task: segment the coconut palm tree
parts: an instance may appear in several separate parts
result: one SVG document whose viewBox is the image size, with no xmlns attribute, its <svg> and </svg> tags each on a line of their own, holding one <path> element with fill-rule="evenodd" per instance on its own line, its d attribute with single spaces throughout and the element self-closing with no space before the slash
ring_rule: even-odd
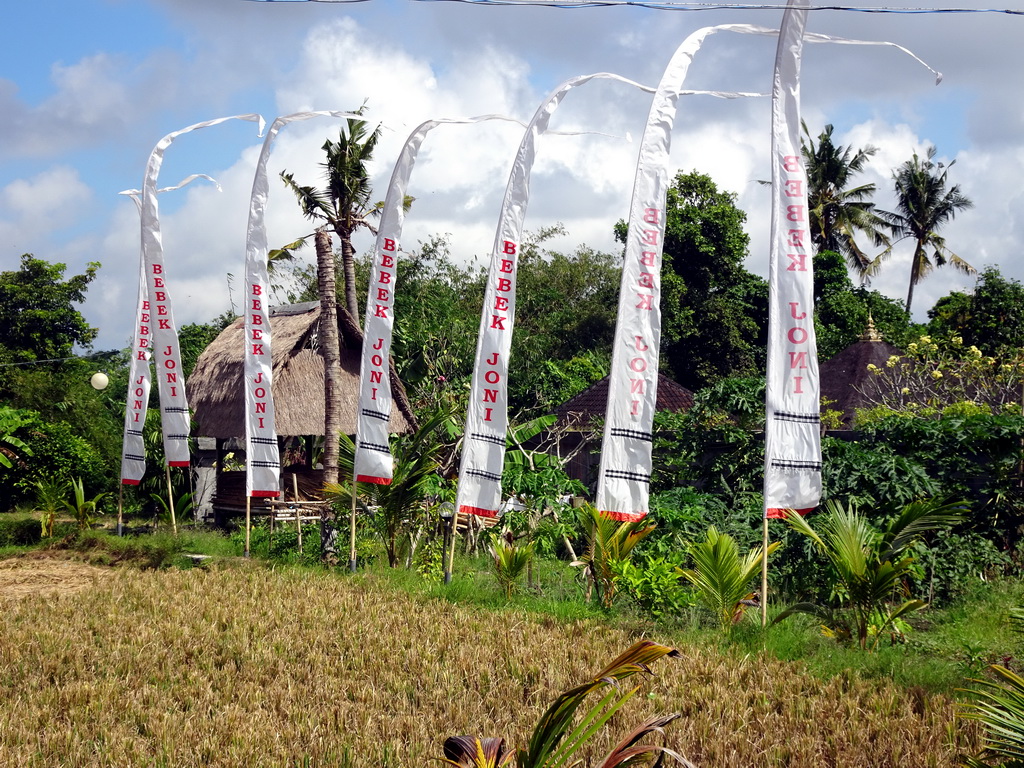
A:
<svg viewBox="0 0 1024 768">
<path fill-rule="evenodd" d="M 369 220 L 380 213 L 380 206 L 371 202 L 371 187 L 368 166 L 380 135 L 379 126 L 370 133 L 367 122 L 350 117 L 339 133 L 338 141 L 327 140 L 322 147 L 326 154 L 325 171 L 326 187 L 322 189 L 297 184 L 292 173 L 282 170 L 281 177 L 285 184 L 296 196 L 304 215 L 309 219 L 322 221 L 336 233 L 341 244 L 346 308 L 358 324 L 359 318 L 355 287 L 353 234 L 362 227 L 375 231 Z M 355 112 L 362 115 L 364 106 Z"/>
<path fill-rule="evenodd" d="M 946 165 L 934 161 L 936 148 L 930 145 L 923 159 L 915 152 L 912 158 L 901 165 L 893 174 L 898 209 L 894 212 L 878 212 L 888 222 L 894 237 L 894 243 L 904 239 L 913 240 L 914 246 L 906 308 L 910 313 L 915 285 L 936 267 L 948 264 L 970 275 L 977 270 L 966 261 L 948 249 L 945 240 L 939 233 L 940 228 L 953 219 L 958 211 L 972 208 L 974 203 L 960 191 L 959 185 L 948 186 L 948 172 L 954 163 Z M 889 255 L 890 247 L 880 258 Z M 930 259 L 927 250 L 932 248 L 932 255 Z"/>
<path fill-rule="evenodd" d="M 966 519 L 967 507 L 962 503 L 930 499 L 909 503 L 879 529 L 874 527 L 863 514 L 834 500 L 824 503 L 825 512 L 817 516 L 813 528 L 801 515 L 790 515 L 785 519 L 791 528 L 808 538 L 830 564 L 834 580 L 831 593 L 841 604 L 840 610 L 809 603 L 799 603 L 788 608 L 775 618 L 776 623 L 794 613 L 807 613 L 823 619 L 835 635 L 855 637 L 861 649 L 866 649 L 871 626 L 875 628 L 874 647 L 887 628 L 903 616 L 927 607 L 923 601 L 910 598 L 895 606 L 889 602 L 903 593 L 915 560 L 911 548 L 927 533 L 956 525 Z"/>
<path fill-rule="evenodd" d="M 860 233 L 866 236 L 874 246 L 889 247 L 889 240 L 885 231 L 887 224 L 870 200 L 877 190 L 873 183 L 850 187 L 852 178 L 863 171 L 868 161 L 877 151 L 877 147 L 869 146 L 854 151 L 850 146 L 836 145 L 833 141 L 833 125 L 827 124 L 817 138 L 816 144 L 807 127 L 803 124 L 805 138 L 802 142 L 802 153 L 805 160 L 808 184 L 809 229 L 816 253 L 831 251 L 841 254 L 863 283 L 877 271 L 879 262 L 866 254 L 855 240 L 855 234 Z"/>
</svg>

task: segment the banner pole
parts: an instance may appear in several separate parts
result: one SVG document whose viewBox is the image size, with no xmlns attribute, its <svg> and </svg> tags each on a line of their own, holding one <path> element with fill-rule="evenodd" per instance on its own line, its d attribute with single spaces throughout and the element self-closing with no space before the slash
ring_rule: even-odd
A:
<svg viewBox="0 0 1024 768">
<path fill-rule="evenodd" d="M 298 551 L 300 555 L 303 553 L 302 534 L 302 527 L 300 506 L 296 503 L 295 508 L 295 519 L 297 530 L 297 541 Z M 295 502 L 299 501 L 297 477 L 297 473 L 292 473 L 293 499 Z"/>
<path fill-rule="evenodd" d="M 762 558 L 761 589 L 760 605 L 761 615 L 761 625 L 764 629 L 767 624 L 767 595 L 768 557 L 767 552 L 769 535 L 768 518 L 766 513 L 763 517 Z"/>
<path fill-rule="evenodd" d="M 250 558 L 250 543 L 251 521 L 251 496 L 247 495 L 246 498 L 246 518 L 245 537 L 244 552 L 243 556 L 246 558 Z"/>
<path fill-rule="evenodd" d="M 119 484 L 118 507 L 117 532 L 118 537 L 123 537 L 123 484 Z"/>
<path fill-rule="evenodd" d="M 449 548 L 446 559 L 446 565 L 444 577 L 444 584 L 450 584 L 452 577 L 455 543 L 459 513 L 457 509 L 455 509 L 451 518 L 449 537 L 450 537 Z"/>
<path fill-rule="evenodd" d="M 350 517 L 350 551 L 349 566 L 350 572 L 355 573 L 357 568 L 356 547 L 356 514 L 357 498 L 356 494 L 357 482 L 355 478 L 355 473 L 353 476 L 351 494 Z"/>
<path fill-rule="evenodd" d="M 173 494 L 171 481 L 170 466 L 168 463 L 165 467 L 166 473 L 166 478 L 168 497 L 169 508 L 171 517 L 173 535 L 177 536 L 177 529 L 175 511 Z"/>
</svg>

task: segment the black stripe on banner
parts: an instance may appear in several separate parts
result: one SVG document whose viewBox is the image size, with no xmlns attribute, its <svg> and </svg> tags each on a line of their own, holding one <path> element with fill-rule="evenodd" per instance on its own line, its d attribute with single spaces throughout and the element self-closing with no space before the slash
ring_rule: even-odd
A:
<svg viewBox="0 0 1024 768">
<path fill-rule="evenodd" d="M 250 439 L 254 444 L 273 445 L 277 443 L 276 439 L 263 437 L 254 436 Z"/>
<path fill-rule="evenodd" d="M 276 462 L 256 461 L 251 461 L 251 466 L 258 468 L 277 468 L 281 465 Z"/>
<path fill-rule="evenodd" d="M 773 418 L 776 420 L 809 423 L 820 423 L 820 414 L 807 414 L 783 412 L 780 411 L 773 414 Z"/>
<path fill-rule="evenodd" d="M 140 455 L 125 454 L 124 458 L 127 460 L 141 461 L 145 461 L 145 457 Z"/>
<path fill-rule="evenodd" d="M 479 433 L 471 433 L 471 438 L 476 440 L 483 441 L 502 446 L 506 445 L 506 441 L 504 437 Z"/>
<path fill-rule="evenodd" d="M 187 413 L 189 409 L 185 408 L 175 407 L 170 407 L 165 409 L 166 412 L 171 413 Z"/>
<path fill-rule="evenodd" d="M 362 448 L 364 448 L 378 452 L 385 453 L 389 453 L 389 447 L 385 445 L 370 443 L 364 441 L 360 441 L 359 446 Z"/>
<path fill-rule="evenodd" d="M 141 436 L 144 434 L 140 431 L 136 430 L 129 430 L 128 429 L 127 434 L 135 436 Z"/>
<path fill-rule="evenodd" d="M 650 475 L 637 472 L 622 470 L 606 470 L 605 476 L 614 479 L 621 479 L 649 484 L 650 482 Z"/>
<path fill-rule="evenodd" d="M 501 476 L 496 474 L 480 470 L 473 470 L 471 469 L 466 471 L 466 474 L 472 476 L 488 480 L 494 482 L 500 482 Z"/>
<path fill-rule="evenodd" d="M 168 439 L 173 440 L 180 441 L 187 440 L 189 436 L 186 434 L 171 434 L 166 436 Z"/>
<path fill-rule="evenodd" d="M 389 415 L 384 413 L 379 412 L 367 409 L 361 409 L 361 413 L 365 416 L 383 421 L 389 421 Z"/>
<path fill-rule="evenodd" d="M 650 442 L 653 442 L 653 437 L 651 433 L 619 428 L 613 428 L 609 431 L 612 436 L 629 438 L 639 440 Z"/>
<path fill-rule="evenodd" d="M 820 462 L 793 461 L 781 460 L 771 460 L 770 465 L 774 468 L 788 470 L 801 470 L 820 471 L 822 466 Z"/>
</svg>

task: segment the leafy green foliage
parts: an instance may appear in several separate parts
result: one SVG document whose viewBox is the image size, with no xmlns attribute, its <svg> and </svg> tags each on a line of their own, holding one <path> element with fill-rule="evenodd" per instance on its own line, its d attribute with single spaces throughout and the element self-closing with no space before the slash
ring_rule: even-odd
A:
<svg viewBox="0 0 1024 768">
<path fill-rule="evenodd" d="M 637 562 L 629 560 L 613 561 L 611 565 L 617 589 L 632 602 L 645 614 L 657 619 L 677 615 L 685 608 L 696 604 L 693 595 L 682 585 L 678 561 L 679 557 L 673 558 L 646 556 L 641 555 Z"/>
<path fill-rule="evenodd" d="M 395 567 L 399 564 L 400 537 L 423 515 L 422 503 L 426 497 L 430 480 L 437 467 L 437 455 L 441 447 L 438 432 L 444 422 L 451 418 L 447 412 L 440 410 L 420 422 L 416 432 L 411 435 L 393 436 L 391 450 L 394 457 L 394 470 L 392 482 L 387 485 L 364 483 L 359 489 L 361 493 L 360 503 L 379 534 L 384 545 L 390 566 Z M 340 434 L 339 468 L 348 481 L 340 484 L 328 484 L 324 492 L 339 509 L 348 512 L 355 447 L 348 435 Z"/>
<path fill-rule="evenodd" d="M 0 469 L 13 469 L 16 463 L 20 466 L 24 466 L 24 458 L 31 457 L 31 449 L 23 439 L 15 433 L 33 422 L 33 414 L 27 411 L 11 408 L 7 406 L 0 406 Z"/>
<path fill-rule="evenodd" d="M 965 345 L 977 346 L 985 355 L 998 356 L 1003 350 L 1024 348 L 1024 319 L 1019 308 L 1024 305 L 1024 286 L 1016 279 L 1004 277 L 996 266 L 988 266 L 979 273 L 973 292 L 969 294 L 954 292 L 938 300 L 928 312 L 930 320 L 928 328 L 931 335 L 941 338 L 959 336 Z"/>
<path fill-rule="evenodd" d="M 901 303 L 878 292 L 862 287 L 855 288 L 848 275 L 847 267 L 838 253 L 825 250 L 813 257 L 816 339 L 819 361 L 828 360 L 855 342 L 865 331 L 870 316 L 881 336 L 891 343 L 899 347 L 909 341 L 909 318 Z"/>
<path fill-rule="evenodd" d="M 512 540 L 497 534 L 492 534 L 490 548 L 493 564 L 494 575 L 506 599 L 510 599 L 517 589 L 519 579 L 526 571 L 534 555 L 534 546 L 533 542 L 517 544 Z"/>
<path fill-rule="evenodd" d="M 927 605 L 921 600 L 909 599 L 897 606 L 888 605 L 893 597 L 904 590 L 916 562 L 911 549 L 927 533 L 956 525 L 966 518 L 966 504 L 929 500 L 909 503 L 880 528 L 873 527 L 862 514 L 832 501 L 826 502 L 824 514 L 819 515 L 813 528 L 801 515 L 792 514 L 786 520 L 790 527 L 814 542 L 819 553 L 827 559 L 833 579 L 831 598 L 846 610 L 844 616 L 827 607 L 804 603 L 793 605 L 777 617 L 777 622 L 795 612 L 809 613 L 825 619 L 832 631 L 848 630 L 862 649 L 866 649 L 870 626 L 876 626 L 875 641 L 898 619 Z"/>
<path fill-rule="evenodd" d="M 582 566 L 588 575 L 602 605 L 609 609 L 614 602 L 616 591 L 615 564 L 630 559 L 637 544 L 650 534 L 657 527 L 643 519 L 624 522 L 615 521 L 588 503 L 579 510 L 586 533 L 586 549 L 574 565 Z"/>
<path fill-rule="evenodd" d="M 699 602 L 714 616 L 722 630 L 726 632 L 743 617 L 746 608 L 757 604 L 755 593 L 750 590 L 750 585 L 760 574 L 763 560 L 766 555 L 761 548 L 754 549 L 741 556 L 736 542 L 728 534 L 720 534 L 713 526 L 708 529 L 704 540 L 692 542 L 688 548 L 688 554 L 694 564 L 694 568 L 682 570 L 680 574 L 694 586 Z M 779 547 L 779 541 L 768 545 L 767 556 Z"/>
<path fill-rule="evenodd" d="M 84 302 L 88 285 L 95 279 L 100 263 L 90 261 L 84 274 L 64 279 L 65 263 L 52 264 L 24 253 L 19 271 L 0 272 L 0 346 L 16 361 L 52 360 L 69 356 L 75 344 L 88 348 L 97 334 L 97 329 L 90 327 L 74 305 Z"/>
<path fill-rule="evenodd" d="M 92 526 L 100 501 L 106 494 L 102 492 L 96 495 L 91 499 L 87 499 L 82 479 L 78 477 L 71 481 L 70 488 L 73 493 L 74 501 L 65 501 L 65 506 L 73 515 L 80 530 L 87 530 Z"/>
</svg>

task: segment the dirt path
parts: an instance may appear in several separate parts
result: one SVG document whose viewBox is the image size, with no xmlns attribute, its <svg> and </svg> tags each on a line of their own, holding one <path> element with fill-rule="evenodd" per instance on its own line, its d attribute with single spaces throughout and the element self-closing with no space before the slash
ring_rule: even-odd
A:
<svg viewBox="0 0 1024 768">
<path fill-rule="evenodd" d="M 93 566 L 78 561 L 66 559 L 42 552 L 0 561 L 0 600 L 17 599 L 31 595 L 41 595 L 48 596 L 73 593 L 90 587 L 112 576 L 112 569 Z"/>
</svg>

